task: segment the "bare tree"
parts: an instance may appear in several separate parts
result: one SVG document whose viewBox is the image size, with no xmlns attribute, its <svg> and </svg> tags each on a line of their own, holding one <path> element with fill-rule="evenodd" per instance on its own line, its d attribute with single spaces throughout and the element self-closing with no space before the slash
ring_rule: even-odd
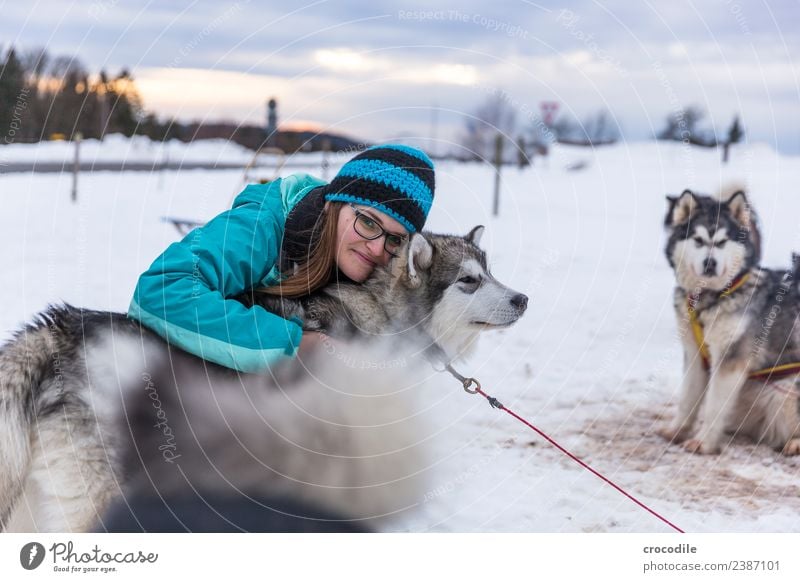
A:
<svg viewBox="0 0 800 582">
<path fill-rule="evenodd" d="M 39 47 L 22 52 L 20 56 L 20 60 L 25 71 L 28 83 L 33 89 L 37 89 L 40 82 L 45 76 L 51 60 L 49 55 L 44 47 Z"/>
<path fill-rule="evenodd" d="M 667 117 L 665 128 L 657 134 L 656 139 L 674 141 L 681 141 L 706 147 L 713 147 L 717 145 L 717 139 L 711 132 L 702 130 L 699 126 L 700 123 L 705 116 L 705 112 L 698 106 L 691 106 L 672 113 Z"/>
<path fill-rule="evenodd" d="M 79 131 L 87 137 L 92 135 L 90 122 L 94 108 L 87 71 L 79 60 L 67 57 L 56 57 L 52 62 L 49 72 L 50 80 L 54 83 L 53 87 L 48 89 L 49 96 L 48 110 L 44 128 L 45 135 L 62 134 L 70 140 Z"/>
<path fill-rule="evenodd" d="M 620 138 L 619 126 L 607 110 L 601 110 L 596 113 L 587 117 L 584 122 L 582 129 L 588 145 L 601 145 L 615 143 Z"/>
<path fill-rule="evenodd" d="M 729 149 L 732 144 L 740 142 L 744 135 L 744 132 L 740 124 L 739 117 L 737 114 L 729 128 L 727 138 L 723 145 L 723 162 L 727 164 L 729 157 Z"/>
<path fill-rule="evenodd" d="M 587 146 L 595 146 L 614 143 L 618 140 L 620 135 L 618 127 L 608 111 L 601 110 L 586 117 L 583 122 L 579 122 L 567 114 L 562 114 L 553 125 L 552 131 L 558 143 Z"/>
<path fill-rule="evenodd" d="M 497 134 L 502 135 L 504 140 L 513 145 L 516 133 L 515 129 L 517 114 L 516 110 L 502 94 L 496 94 L 488 97 L 465 122 L 465 130 L 461 140 L 462 145 L 473 159 L 486 160 L 492 159 L 495 151 L 495 141 Z M 505 148 L 509 151 L 513 148 Z"/>
</svg>

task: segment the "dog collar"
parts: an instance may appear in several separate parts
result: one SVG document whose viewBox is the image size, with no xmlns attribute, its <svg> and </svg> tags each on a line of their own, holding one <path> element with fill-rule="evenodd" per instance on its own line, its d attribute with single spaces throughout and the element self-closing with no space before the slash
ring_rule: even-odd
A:
<svg viewBox="0 0 800 582">
<path fill-rule="evenodd" d="M 725 290 L 721 294 L 721 296 L 725 297 L 730 295 L 743 286 L 750 277 L 750 272 L 744 272 L 731 282 L 731 285 Z"/>
</svg>

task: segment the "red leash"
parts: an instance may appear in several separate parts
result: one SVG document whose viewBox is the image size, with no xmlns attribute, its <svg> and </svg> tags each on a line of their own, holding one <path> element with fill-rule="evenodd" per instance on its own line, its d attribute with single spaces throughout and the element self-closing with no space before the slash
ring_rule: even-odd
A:
<svg viewBox="0 0 800 582">
<path fill-rule="evenodd" d="M 678 532 L 685 533 L 684 531 L 623 489 L 612 481 L 594 469 L 579 458 L 567 450 L 545 433 L 529 422 L 517 414 L 500 403 L 497 399 L 490 396 L 483 392 L 476 380 L 477 388 L 473 391 L 468 389 L 468 385 L 465 385 L 465 390 L 471 393 L 476 393 L 485 397 L 489 402 L 492 407 L 504 411 L 530 428 L 571 459 L 598 477 L 641 507 Z"/>
<path fill-rule="evenodd" d="M 445 359 L 441 358 L 444 363 L 444 369 L 461 382 L 465 391 L 471 394 L 479 394 L 487 399 L 491 406 L 506 412 L 530 428 L 567 456 L 614 488 L 639 506 L 653 515 L 679 533 L 686 532 L 640 501 L 609 479 L 591 467 L 559 444 L 553 439 L 535 426 L 511 410 L 506 407 L 495 398 L 482 391 L 480 382 L 474 378 L 465 377 L 457 372 Z M 437 347 L 438 352 L 442 350 Z M 474 385 L 474 390 L 470 387 Z"/>
</svg>

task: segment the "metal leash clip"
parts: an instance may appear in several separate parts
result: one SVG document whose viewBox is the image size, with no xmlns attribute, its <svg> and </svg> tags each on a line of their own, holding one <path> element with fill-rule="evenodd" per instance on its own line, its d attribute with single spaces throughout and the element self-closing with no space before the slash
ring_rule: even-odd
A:
<svg viewBox="0 0 800 582">
<path fill-rule="evenodd" d="M 462 382 L 463 387 L 465 391 L 471 394 L 476 394 L 480 391 L 481 387 L 480 383 L 477 379 L 473 378 L 464 378 Z M 477 387 L 474 389 L 470 389 L 470 386 L 474 384 Z"/>
<path fill-rule="evenodd" d="M 463 387 L 465 391 L 471 394 L 476 394 L 480 392 L 481 388 L 481 384 L 477 379 L 470 377 L 465 377 L 453 369 L 451 365 L 447 364 L 445 368 L 452 375 L 461 382 Z M 469 388 L 473 385 L 477 386 L 474 390 Z"/>
</svg>

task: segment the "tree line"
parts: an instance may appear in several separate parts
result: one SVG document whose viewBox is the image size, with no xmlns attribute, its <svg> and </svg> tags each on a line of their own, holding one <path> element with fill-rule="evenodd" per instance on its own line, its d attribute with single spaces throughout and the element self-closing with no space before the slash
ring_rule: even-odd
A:
<svg viewBox="0 0 800 582">
<path fill-rule="evenodd" d="M 466 117 L 460 140 L 463 157 L 479 160 L 493 159 L 499 147 L 503 152 L 502 157 L 507 162 L 518 160 L 521 166 L 528 164 L 535 155 L 546 154 L 549 145 L 555 143 L 589 146 L 597 146 L 615 143 L 621 138 L 621 129 L 617 121 L 608 110 L 600 110 L 580 120 L 564 113 L 547 120 L 518 104 L 503 91 L 490 95 Z M 719 134 L 702 126 L 704 112 L 699 106 L 690 106 L 673 112 L 666 116 L 664 128 L 656 132 L 654 136 L 658 140 L 678 141 L 704 147 L 721 147 L 723 151 L 723 161 L 727 161 L 730 146 L 742 140 L 745 131 L 736 115 L 726 132 Z"/>
<path fill-rule="evenodd" d="M 74 140 L 79 133 L 83 139 L 102 139 L 107 134 L 118 133 L 127 136 L 142 135 L 157 141 L 176 139 L 187 142 L 197 139 L 225 139 L 255 150 L 263 147 L 268 137 L 263 126 L 228 122 L 198 122 L 180 123 L 173 119 L 160 122 L 154 113 L 145 111 L 133 77 L 128 69 L 123 69 L 113 76 L 105 71 L 92 75 L 76 57 L 53 57 L 43 48 L 21 53 L 12 47 L 3 54 L 0 49 L 0 145 L 56 139 Z M 326 133 L 280 131 L 275 134 L 276 145 L 286 151 L 317 151 L 330 146 L 335 150 L 348 148 L 357 143 L 342 136 Z"/>
<path fill-rule="evenodd" d="M 53 57 L 43 48 L 20 53 L 12 46 L 0 58 L 0 144 L 32 142 L 55 138 L 74 139 L 79 133 L 84 138 L 102 139 L 107 134 L 118 133 L 131 137 L 134 133 L 161 140 L 166 139 L 176 130 L 171 123 L 159 123 L 154 115 L 145 112 L 132 75 L 126 68 L 113 75 L 103 70 L 93 76 L 77 58 L 63 56 Z"/>
</svg>

